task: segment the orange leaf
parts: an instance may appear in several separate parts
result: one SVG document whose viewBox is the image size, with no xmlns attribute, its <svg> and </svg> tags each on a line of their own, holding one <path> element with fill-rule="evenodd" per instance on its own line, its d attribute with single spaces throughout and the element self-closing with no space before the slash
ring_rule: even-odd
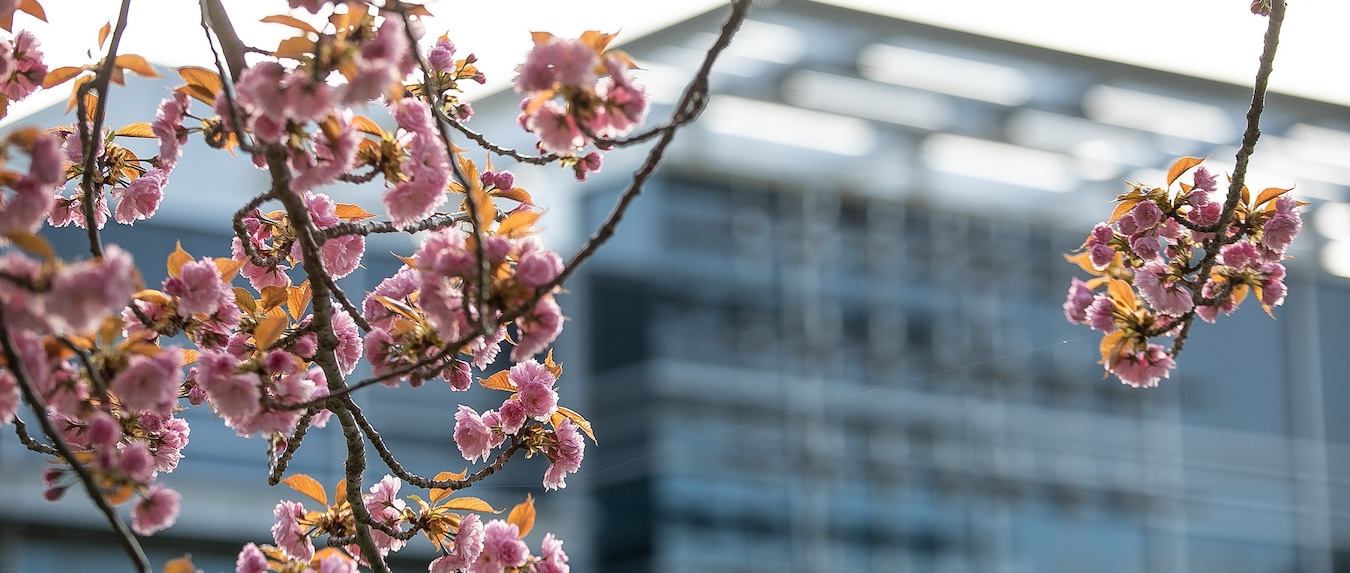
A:
<svg viewBox="0 0 1350 573">
<path fill-rule="evenodd" d="M 17 9 L 24 12 L 43 22 L 47 22 L 46 14 L 40 3 L 36 0 L 22 0 Z"/>
<path fill-rule="evenodd" d="M 178 241 L 175 249 L 169 256 L 167 260 L 167 271 L 170 277 L 176 278 L 180 276 L 182 268 L 185 264 L 194 261 L 193 257 L 182 248 L 181 241 Z"/>
<path fill-rule="evenodd" d="M 295 474 L 288 477 L 280 482 L 289 486 L 299 492 L 310 497 L 324 506 L 328 506 L 326 494 L 321 484 L 309 476 L 304 474 Z"/>
<path fill-rule="evenodd" d="M 567 408 L 559 407 L 558 412 L 575 423 L 594 443 L 598 444 L 592 429 L 591 423 L 579 414 Z"/>
<path fill-rule="evenodd" d="M 196 362 L 199 356 L 199 352 L 195 350 L 189 349 L 182 350 L 183 361 L 182 366 L 186 366 L 195 362 Z"/>
<path fill-rule="evenodd" d="M 554 35 L 548 32 L 539 32 L 531 32 L 531 37 L 532 41 L 536 46 L 539 45 L 546 44 L 554 39 Z"/>
<path fill-rule="evenodd" d="M 522 188 L 514 188 L 510 189 L 496 189 L 489 193 L 493 196 L 516 201 L 526 204 L 533 205 L 531 197 L 527 191 Z"/>
<path fill-rule="evenodd" d="M 448 501 L 441 506 L 447 509 L 455 509 L 480 512 L 499 513 L 501 511 L 496 509 L 483 500 L 473 497 L 458 497 Z"/>
<path fill-rule="evenodd" d="M 166 305 L 172 300 L 168 295 L 160 291 L 151 289 L 144 289 L 133 294 L 132 297 L 135 300 L 143 301 L 158 305 Z"/>
<path fill-rule="evenodd" d="M 173 559 L 167 562 L 161 573 L 195 573 L 196 570 L 191 561 L 190 555 L 185 555 L 184 557 Z"/>
<path fill-rule="evenodd" d="M 155 138 L 156 136 L 153 132 L 151 125 L 147 122 L 138 122 L 124 126 L 116 131 L 114 135 L 118 136 L 144 138 Z"/>
<path fill-rule="evenodd" d="M 292 27 L 300 30 L 318 35 L 320 32 L 308 23 L 291 16 L 283 15 L 272 15 L 263 18 L 260 22 L 269 23 L 276 23 Z"/>
<path fill-rule="evenodd" d="M 54 69 L 48 72 L 43 81 L 42 86 L 45 89 L 49 89 L 65 82 L 81 74 L 86 71 L 84 67 L 66 66 Z"/>
<path fill-rule="evenodd" d="M 1175 162 L 1169 169 L 1167 177 L 1167 184 L 1169 186 L 1186 171 L 1198 165 L 1203 162 L 1206 158 L 1184 157 Z"/>
<path fill-rule="evenodd" d="M 339 481 L 335 486 L 335 493 L 334 504 L 339 506 L 346 502 L 347 486 L 346 478 Z"/>
<path fill-rule="evenodd" d="M 590 47 L 598 54 L 602 54 L 616 35 L 614 34 L 607 34 L 597 31 L 592 30 L 584 32 L 579 39 L 581 43 Z"/>
<path fill-rule="evenodd" d="M 514 238 L 531 234 L 530 229 L 533 224 L 540 217 L 541 213 L 535 211 L 523 210 L 517 210 L 508 215 L 499 225 L 495 234 Z"/>
<path fill-rule="evenodd" d="M 110 22 L 106 22 L 100 29 L 98 35 L 98 46 L 102 47 L 104 44 L 112 29 Z"/>
<path fill-rule="evenodd" d="M 1107 223 L 1113 223 L 1131 210 L 1137 205 L 1142 202 L 1142 199 L 1132 198 L 1123 201 L 1117 205 Z"/>
<path fill-rule="evenodd" d="M 188 85 L 201 87 L 211 94 L 219 93 L 222 89 L 223 85 L 218 74 L 210 69 L 196 66 L 186 66 L 177 69 L 178 74 Z"/>
<path fill-rule="evenodd" d="M 479 378 L 480 384 L 486 388 L 491 389 L 514 392 L 517 388 L 513 381 L 510 380 L 508 370 L 502 370 L 485 379 Z"/>
<path fill-rule="evenodd" d="M 213 259 L 214 264 L 222 281 L 228 285 L 237 275 L 243 264 L 243 261 L 227 258 L 218 257 Z"/>
<path fill-rule="evenodd" d="M 535 520 L 535 510 L 533 500 L 531 495 L 527 493 L 527 499 L 514 507 L 508 515 L 507 521 L 518 526 L 519 530 L 519 537 L 524 538 L 532 528 Z"/>
<path fill-rule="evenodd" d="M 313 52 L 315 48 L 315 42 L 303 36 L 295 36 L 281 41 L 274 53 L 275 57 L 286 58 L 299 59 L 306 54 Z"/>
<path fill-rule="evenodd" d="M 1292 188 L 1284 189 L 1271 187 L 1263 190 L 1257 197 L 1255 202 L 1252 206 L 1253 210 L 1259 208 L 1264 204 L 1292 190 Z"/>
<path fill-rule="evenodd" d="M 376 217 L 377 216 L 368 212 L 358 205 L 338 203 L 335 206 L 335 213 L 338 218 L 347 221 L 357 221 Z"/>
<path fill-rule="evenodd" d="M 233 290 L 236 304 L 244 311 L 251 315 L 258 313 L 257 301 L 248 290 L 242 287 L 234 287 Z"/>
<path fill-rule="evenodd" d="M 276 286 L 269 286 L 263 288 L 261 292 L 261 308 L 265 311 L 270 311 L 288 301 L 289 295 L 286 287 Z"/>
<path fill-rule="evenodd" d="M 436 481 L 457 480 L 463 480 L 467 472 L 467 470 L 455 473 L 446 471 L 439 473 L 432 479 Z M 434 503 L 456 492 L 456 490 L 451 489 L 431 488 L 431 501 Z"/>
<path fill-rule="evenodd" d="M 258 322 L 254 329 L 253 333 L 256 348 L 263 350 L 269 349 L 279 338 L 289 323 L 285 312 L 278 308 L 272 308 L 265 317 Z"/>
<path fill-rule="evenodd" d="M 544 364 L 549 371 L 553 374 L 555 378 L 560 378 L 563 371 L 561 364 L 554 362 L 552 355 L 552 349 L 550 348 L 546 356 L 546 359 Z"/>
<path fill-rule="evenodd" d="M 1125 281 L 1112 279 L 1108 285 L 1108 291 L 1111 297 L 1116 303 L 1117 308 L 1127 311 L 1132 311 L 1137 308 L 1137 303 L 1133 289 L 1131 285 Z"/>
<path fill-rule="evenodd" d="M 354 116 L 352 119 L 352 124 L 355 129 L 360 132 L 365 133 L 379 137 L 383 136 L 384 132 L 375 122 L 364 116 Z"/>
<path fill-rule="evenodd" d="M 91 75 L 83 75 L 76 78 L 71 90 L 71 93 L 68 100 L 68 106 L 66 112 L 67 113 L 76 108 L 80 87 L 86 83 L 93 81 L 95 76 Z M 91 113 L 94 106 L 88 104 L 89 99 L 86 99 L 86 108 L 90 110 L 89 113 Z M 91 93 L 88 97 L 94 97 Z"/>
<path fill-rule="evenodd" d="M 45 239 L 38 235 L 27 233 L 11 233 L 3 236 L 20 249 L 30 254 L 42 257 L 46 261 L 50 262 L 55 260 L 56 256 L 53 248 Z"/>
<path fill-rule="evenodd" d="M 293 287 L 287 290 L 287 309 L 291 317 L 296 320 L 300 320 L 302 314 L 312 299 L 312 291 L 308 278 L 298 287 Z"/>
<path fill-rule="evenodd" d="M 1124 330 L 1118 329 L 1104 336 L 1100 344 L 1100 350 L 1102 357 L 1101 362 L 1109 369 L 1113 367 L 1119 360 L 1120 355 L 1128 341 Z"/>
<path fill-rule="evenodd" d="M 160 76 L 153 66 L 148 63 L 144 57 L 134 54 L 123 54 L 116 57 L 115 64 L 118 67 L 148 78 L 158 78 Z"/>
</svg>

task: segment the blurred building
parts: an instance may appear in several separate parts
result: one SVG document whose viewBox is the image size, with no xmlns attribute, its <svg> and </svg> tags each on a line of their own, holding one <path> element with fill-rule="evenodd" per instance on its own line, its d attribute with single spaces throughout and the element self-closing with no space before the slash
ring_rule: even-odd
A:
<svg viewBox="0 0 1350 573">
<path fill-rule="evenodd" d="M 1296 185 L 1308 223 L 1289 260 L 1290 301 L 1270 318 L 1251 305 L 1216 326 L 1197 324 L 1173 377 L 1154 390 L 1133 390 L 1101 375 L 1094 332 L 1065 323 L 1060 307 L 1074 268 L 1062 261 L 1130 181 L 1157 182 L 1175 157 L 1211 155 L 1214 170 L 1228 168 L 1251 90 L 946 30 L 801 0 L 758 5 L 712 79 L 716 95 L 700 122 L 680 133 L 666 163 L 608 244 L 560 300 L 571 320 L 558 354 L 567 366 L 565 397 L 594 422 L 600 442 L 565 491 L 542 496 L 538 531 L 559 531 L 579 573 L 802 572 L 1350 571 L 1350 425 L 1338 408 L 1350 401 L 1350 211 L 1350 109 L 1312 101 L 1271 95 L 1250 180 L 1255 187 Z M 265 446 L 236 438 L 204 412 L 196 412 L 186 463 L 165 482 L 186 494 L 181 523 L 147 542 L 155 562 L 190 550 L 207 571 L 229 571 L 241 542 L 266 542 L 273 504 L 291 491 L 264 488 Z M 41 459 L 8 438 L 0 448 L 0 571 L 125 570 L 123 556 L 87 500 L 73 491 L 57 505 L 41 500 Z M 108 241 L 133 244 L 150 282 L 177 239 L 195 256 L 223 256 L 230 231 L 217 214 L 232 212 L 266 184 L 245 160 L 189 160 L 177 170 L 160 215 L 129 230 L 110 225 Z M 430 386 L 414 392 L 371 390 L 365 407 L 403 462 L 426 474 L 464 466 L 450 439 L 452 394 Z M 586 185 L 566 184 L 567 171 L 518 171 L 519 180 L 550 210 L 546 239 L 563 250 L 580 242 L 605 216 L 642 153 L 618 150 Z M 664 118 L 725 17 L 718 10 L 627 44 L 657 102 L 649 124 Z M 332 485 L 343 450 L 336 428 L 311 433 L 293 468 Z M 394 270 L 412 242 L 372 238 L 364 268 L 343 283 L 358 294 Z M 115 126 L 149 117 L 166 86 L 132 82 L 112 112 Z M 502 507 L 538 487 L 539 459 L 476 494 Z M 475 102 L 480 131 L 516 134 L 514 93 Z M 376 191 L 344 187 L 337 200 L 375 205 Z M 57 234 L 63 253 L 77 257 L 83 248 L 79 233 Z M 55 111 L 32 120 L 40 126 L 70 121 Z M 212 153 L 195 143 L 188 156 Z"/>
<path fill-rule="evenodd" d="M 1339 412 L 1350 400 L 1347 315 L 1350 311 L 1350 110 L 1280 95 L 1270 96 L 1249 183 L 1256 188 L 1296 184 L 1308 224 L 1290 262 L 1290 298 L 1272 320 L 1253 304 L 1216 325 L 1197 325 L 1171 379 L 1155 390 L 1134 390 L 1102 375 L 1095 332 L 1065 323 L 1060 306 L 1075 268 L 1062 261 L 1131 181 L 1162 184 L 1165 168 L 1181 155 L 1212 156 L 1211 169 L 1231 170 L 1251 87 L 1214 83 L 797 0 L 758 6 L 713 76 L 715 98 L 699 122 L 676 138 L 676 150 L 574 289 L 584 300 L 567 308 L 585 334 L 593 420 L 602 440 L 588 457 L 586 483 L 597 507 L 596 571 L 627 572 L 1350 571 L 1350 428 Z M 720 10 L 623 46 L 641 63 L 663 119 L 726 14 Z M 611 178 L 578 198 L 582 234 L 606 216 L 633 164 L 615 152 L 604 174 Z M 479 111 L 513 117 L 514 94 Z"/>
</svg>

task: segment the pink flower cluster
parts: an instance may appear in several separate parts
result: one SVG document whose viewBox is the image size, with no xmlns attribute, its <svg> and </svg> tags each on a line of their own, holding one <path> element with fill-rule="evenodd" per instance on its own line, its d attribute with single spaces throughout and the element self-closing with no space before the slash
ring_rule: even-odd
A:
<svg viewBox="0 0 1350 573">
<path fill-rule="evenodd" d="M 28 31 L 21 31 L 12 39 L 0 39 L 0 94 L 11 101 L 19 101 L 29 96 L 41 85 L 49 70 L 43 60 L 43 53 L 38 49 L 39 43 L 38 38 Z"/>
<path fill-rule="evenodd" d="M 518 123 L 539 138 L 538 146 L 541 151 L 575 158 L 572 163 L 578 179 L 585 179 L 587 173 L 600 169 L 601 156 L 594 152 L 581 158 L 577 152 L 589 144 L 622 136 L 630 132 L 644 120 L 649 109 L 649 98 L 642 87 L 634 83 L 630 73 L 630 60 L 623 53 L 603 51 L 609 37 L 590 33 L 581 39 L 561 39 L 550 36 L 537 42 L 524 63 L 517 68 L 516 91 L 525 95 Z"/>
<path fill-rule="evenodd" d="M 1135 387 L 1153 387 L 1175 367 L 1174 352 L 1150 341 L 1152 337 L 1176 335 L 1194 316 L 1213 323 L 1220 313 L 1231 314 L 1251 291 L 1267 311 L 1283 302 L 1287 290 L 1284 284 L 1286 272 L 1281 260 L 1302 226 L 1296 203 L 1282 188 L 1266 189 L 1253 200 L 1245 188 L 1225 228 L 1217 228 L 1223 218 L 1224 200 L 1217 198 L 1216 178 L 1194 158 L 1182 158 L 1171 168 L 1169 187 L 1186 171 L 1193 169 L 1192 184 L 1181 183 L 1179 191 L 1133 184 L 1130 192 L 1118 198 L 1122 203 L 1113 222 L 1097 224 L 1073 261 L 1097 277 L 1085 282 L 1075 277 L 1063 307 L 1066 319 L 1104 333 L 1103 364 L 1124 382 Z M 1212 263 L 1205 263 L 1205 252 L 1216 253 Z"/>
<path fill-rule="evenodd" d="M 65 182 L 65 166 L 61 151 L 61 140 L 56 136 L 40 133 L 35 130 L 25 130 L 9 136 L 3 148 L 19 148 L 30 156 L 28 173 L 16 174 L 6 185 L 13 195 L 0 191 L 0 234 L 37 232 L 53 203 L 53 191 Z"/>
<path fill-rule="evenodd" d="M 514 393 L 505 400 L 498 410 L 489 410 L 480 415 L 470 407 L 460 405 L 455 417 L 454 440 L 466 460 L 488 459 L 493 449 L 501 446 L 508 437 L 528 443 L 533 436 L 525 430 L 530 419 L 541 422 L 536 428 L 543 429 L 543 423 L 552 423 L 555 429 L 544 434 L 536 446 L 552 462 L 542 481 L 546 489 L 559 489 L 565 487 L 565 475 L 577 472 L 584 456 L 585 444 L 577 426 L 569 419 L 558 414 L 558 395 L 554 387 L 557 378 L 547 366 L 531 359 L 514 365 L 508 372 L 507 380 Z"/>
</svg>

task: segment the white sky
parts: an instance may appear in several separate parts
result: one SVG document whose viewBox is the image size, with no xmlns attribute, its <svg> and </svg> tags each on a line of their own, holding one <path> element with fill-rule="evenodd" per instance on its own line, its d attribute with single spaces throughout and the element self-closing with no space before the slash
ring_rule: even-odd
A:
<svg viewBox="0 0 1350 573">
<path fill-rule="evenodd" d="M 1120 1 L 1044 0 L 824 0 L 830 3 L 1047 47 L 1240 84 L 1251 82 L 1266 20 L 1249 13 L 1246 0 L 1138 0 Z M 437 18 L 428 23 L 428 32 L 437 35 L 447 29 L 462 53 L 472 51 L 480 57 L 480 66 L 494 83 L 510 80 L 512 69 L 530 45 L 528 31 L 543 30 L 570 36 L 588 29 L 620 32 L 620 43 L 725 3 L 718 0 L 682 0 L 663 2 L 628 0 L 467 0 L 441 0 L 428 5 Z M 1277 91 L 1350 105 L 1350 75 L 1343 69 L 1350 42 L 1343 28 L 1350 23 L 1350 0 L 1312 0 L 1290 6 L 1271 87 Z M 140 54 L 161 65 L 211 64 L 198 21 L 197 2 L 190 0 L 132 0 L 133 13 L 121 51 Z M 99 26 L 115 18 L 118 1 L 45 0 L 48 25 L 20 16 L 16 25 L 39 33 L 52 66 L 89 63 Z M 280 25 L 257 23 L 265 14 L 284 12 L 284 1 L 225 0 L 242 37 L 260 47 L 270 48 L 290 30 Z"/>
</svg>

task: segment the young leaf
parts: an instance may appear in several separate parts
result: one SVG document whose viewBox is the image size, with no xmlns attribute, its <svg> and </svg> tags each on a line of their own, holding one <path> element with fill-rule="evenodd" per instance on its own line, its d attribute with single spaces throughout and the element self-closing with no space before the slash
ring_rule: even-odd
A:
<svg viewBox="0 0 1350 573">
<path fill-rule="evenodd" d="M 230 258 L 217 257 L 212 260 L 222 281 L 228 285 L 237 275 L 243 264 L 243 261 L 237 260 Z"/>
<path fill-rule="evenodd" d="M 455 473 L 446 471 L 440 472 L 432 479 L 436 481 L 455 480 L 463 480 L 467 472 L 467 470 Z M 451 489 L 431 488 L 431 502 L 437 502 L 453 494 L 457 490 Z"/>
<path fill-rule="evenodd" d="M 579 414 L 567 408 L 559 407 L 558 412 L 575 423 L 594 443 L 598 444 L 592 429 L 591 423 Z"/>
<path fill-rule="evenodd" d="M 1198 165 L 1203 162 L 1205 158 L 1183 157 L 1173 164 L 1169 169 L 1167 177 L 1167 185 L 1171 186 L 1175 180 L 1188 170 Z"/>
<path fill-rule="evenodd" d="M 509 370 L 502 370 L 485 379 L 480 378 L 480 384 L 486 388 L 513 392 L 517 389 L 514 383 L 509 378 Z"/>
<path fill-rule="evenodd" d="M 267 286 L 262 289 L 261 293 L 261 308 L 266 311 L 270 311 L 288 301 L 289 295 L 288 288 L 279 286 Z"/>
<path fill-rule="evenodd" d="M 260 350 L 267 350 L 278 340 L 289 323 L 285 312 L 279 308 L 272 308 L 267 314 L 265 318 L 261 319 L 255 327 L 253 333 L 256 347 Z"/>
<path fill-rule="evenodd" d="M 139 122 L 130 124 L 118 129 L 114 134 L 118 136 L 144 138 L 155 138 L 156 136 L 153 132 L 151 126 L 148 122 Z"/>
<path fill-rule="evenodd" d="M 182 268 L 185 264 L 193 261 L 193 257 L 182 248 L 181 241 L 177 242 L 175 250 L 170 254 L 167 260 L 167 270 L 170 277 L 176 278 L 180 276 Z"/>
<path fill-rule="evenodd" d="M 160 77 L 157 71 L 147 61 L 144 57 L 134 54 L 123 54 L 117 56 L 114 62 L 117 67 L 137 74 L 143 77 L 150 78 L 156 78 Z"/>
<path fill-rule="evenodd" d="M 563 369 L 560 363 L 553 362 L 552 349 L 550 348 L 546 356 L 544 364 L 548 370 L 552 373 L 555 378 L 560 378 L 562 375 Z"/>
<path fill-rule="evenodd" d="M 530 229 L 534 222 L 540 217 L 541 213 L 535 211 L 523 210 L 517 210 L 508 215 L 499 225 L 495 234 L 514 238 L 530 234 Z"/>
<path fill-rule="evenodd" d="M 196 570 L 192 563 L 190 555 L 185 556 L 167 561 L 161 573 L 194 573 Z"/>
<path fill-rule="evenodd" d="M 1284 189 L 1271 187 L 1263 190 L 1257 197 L 1255 202 L 1252 206 L 1253 210 L 1259 208 L 1266 203 L 1277 198 L 1282 195 L 1292 190 L 1292 188 Z"/>
<path fill-rule="evenodd" d="M 27 233 L 10 233 L 3 236 L 20 249 L 28 253 L 41 257 L 46 261 L 50 262 L 56 259 L 55 253 L 52 247 L 45 239 L 38 235 Z"/>
<path fill-rule="evenodd" d="M 299 492 L 310 497 L 324 506 L 328 506 L 326 494 L 321 484 L 309 476 L 304 474 L 295 474 L 286 478 L 282 482 Z"/>
<path fill-rule="evenodd" d="M 303 36 L 295 36 L 281 41 L 274 53 L 275 57 L 282 58 L 300 59 L 306 54 L 315 50 L 315 42 Z"/>
<path fill-rule="evenodd" d="M 531 197 L 525 189 L 517 187 L 510 189 L 495 189 L 490 193 L 493 197 L 497 197 L 517 201 L 524 204 L 533 205 Z"/>
<path fill-rule="evenodd" d="M 101 47 L 103 46 L 112 29 L 110 22 L 106 22 L 100 29 L 98 35 L 98 46 Z"/>
<path fill-rule="evenodd" d="M 202 100 L 209 104 L 214 104 L 214 94 L 218 93 L 223 89 L 223 85 L 217 73 L 206 68 L 193 66 L 188 66 L 177 69 L 181 78 L 190 86 L 198 87 L 208 96 L 211 101 Z"/>
<path fill-rule="evenodd" d="M 257 301 L 248 290 L 242 287 L 233 287 L 233 291 L 235 296 L 235 302 L 240 309 L 251 315 L 257 314 L 258 310 Z"/>
<path fill-rule="evenodd" d="M 519 537 L 524 538 L 532 528 L 535 520 L 535 510 L 533 500 L 531 495 L 527 492 L 527 499 L 514 507 L 508 515 L 507 521 L 518 526 L 519 530 Z"/>
<path fill-rule="evenodd" d="M 87 70 L 83 67 L 65 66 L 54 69 L 48 72 L 42 83 L 43 89 L 49 89 L 65 82 L 81 74 Z"/>
<path fill-rule="evenodd" d="M 22 0 L 17 9 L 24 12 L 43 22 L 47 22 L 47 20 L 45 12 L 38 0 Z"/>
<path fill-rule="evenodd" d="M 357 131 L 378 137 L 382 137 L 384 132 L 375 122 L 364 116 L 354 116 L 352 119 L 352 125 Z"/>
<path fill-rule="evenodd" d="M 83 75 L 76 78 L 71 90 L 71 93 L 68 100 L 68 106 L 65 113 L 67 113 L 76 108 L 80 90 L 80 87 L 86 83 L 93 81 L 95 77 L 94 75 Z M 86 105 L 86 107 L 91 109 L 90 113 L 92 113 L 93 105 Z M 91 93 L 89 97 L 93 97 Z"/>
<path fill-rule="evenodd" d="M 308 23 L 293 17 L 285 15 L 273 15 L 262 18 L 260 22 L 269 23 L 278 23 L 310 33 L 317 35 L 321 33 Z"/>
<path fill-rule="evenodd" d="M 1117 308 L 1127 311 L 1132 311 L 1137 308 L 1137 303 L 1133 289 L 1130 284 L 1124 281 L 1114 279 L 1109 282 L 1108 291 L 1111 297 L 1115 302 Z"/>
<path fill-rule="evenodd" d="M 1107 223 L 1113 223 L 1131 210 L 1143 200 L 1135 197 L 1123 201 L 1117 205 Z"/>
<path fill-rule="evenodd" d="M 305 309 L 309 304 L 312 298 L 312 293 L 309 281 L 307 278 L 299 287 L 292 287 L 288 289 L 287 296 L 287 310 L 292 318 L 299 321 Z"/>
<path fill-rule="evenodd" d="M 375 217 L 377 216 L 368 212 L 358 205 L 338 203 L 335 206 L 335 212 L 338 218 L 347 221 L 358 221 Z"/>
<path fill-rule="evenodd" d="M 494 513 L 500 513 L 500 510 L 495 509 L 488 503 L 478 498 L 472 497 L 460 497 L 449 500 L 441 506 L 448 509 L 456 509 L 469 511 Z"/>
</svg>

